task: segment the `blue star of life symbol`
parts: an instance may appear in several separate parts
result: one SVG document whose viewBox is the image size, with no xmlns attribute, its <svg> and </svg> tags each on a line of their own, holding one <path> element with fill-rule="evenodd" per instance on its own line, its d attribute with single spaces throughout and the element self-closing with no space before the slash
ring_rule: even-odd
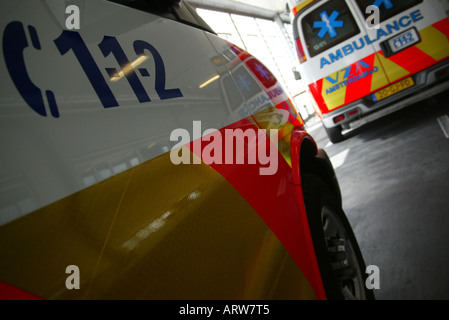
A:
<svg viewBox="0 0 449 320">
<path fill-rule="evenodd" d="M 377 6 L 379 9 L 382 4 L 384 4 L 386 8 L 386 9 L 390 9 L 393 8 L 393 4 L 391 0 L 376 0 L 373 4 L 373 6 Z"/>
<path fill-rule="evenodd" d="M 342 28 L 344 24 L 345 23 L 341 20 L 336 20 L 338 17 L 340 13 L 336 11 L 333 11 L 330 17 L 328 15 L 326 11 L 322 11 L 324 12 L 320 13 L 321 21 L 315 21 L 313 27 L 316 28 L 321 28 L 320 32 L 318 33 L 318 37 L 323 38 L 324 38 L 327 32 L 331 38 L 333 38 L 337 36 L 337 32 L 336 32 L 335 28 Z"/>
<path fill-rule="evenodd" d="M 255 69 L 259 74 L 259 75 L 267 80 L 270 80 L 270 75 L 268 71 L 260 64 L 257 64 L 256 68 Z"/>
<path fill-rule="evenodd" d="M 246 90 L 248 93 L 251 89 L 251 82 L 248 80 L 246 75 L 238 75 L 237 80 L 238 85 L 239 84 L 241 92 L 242 91 Z"/>
</svg>

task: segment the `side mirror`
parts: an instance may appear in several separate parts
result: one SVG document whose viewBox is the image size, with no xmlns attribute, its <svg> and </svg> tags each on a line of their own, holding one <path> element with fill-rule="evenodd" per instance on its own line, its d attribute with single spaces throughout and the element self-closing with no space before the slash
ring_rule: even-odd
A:
<svg viewBox="0 0 449 320">
<path fill-rule="evenodd" d="M 295 79 L 297 80 L 301 80 L 301 76 L 300 72 L 294 69 L 293 71 Z"/>
</svg>

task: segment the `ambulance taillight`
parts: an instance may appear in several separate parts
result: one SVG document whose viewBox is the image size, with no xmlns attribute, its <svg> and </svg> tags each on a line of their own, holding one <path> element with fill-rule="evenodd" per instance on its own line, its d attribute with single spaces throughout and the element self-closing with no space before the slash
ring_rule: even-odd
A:
<svg viewBox="0 0 449 320">
<path fill-rule="evenodd" d="M 297 38 L 296 41 L 296 46 L 297 52 L 299 59 L 300 63 L 307 61 L 307 59 L 305 55 L 303 46 L 300 40 L 300 38 Z"/>
</svg>

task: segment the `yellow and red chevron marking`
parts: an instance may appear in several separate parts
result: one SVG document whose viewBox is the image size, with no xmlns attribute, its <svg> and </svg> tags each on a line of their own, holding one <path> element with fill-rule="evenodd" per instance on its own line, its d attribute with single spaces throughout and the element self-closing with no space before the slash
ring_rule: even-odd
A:
<svg viewBox="0 0 449 320">
<path fill-rule="evenodd" d="M 422 41 L 416 45 L 408 49 L 398 53 L 388 58 L 392 63 L 390 66 L 394 68 L 384 68 L 387 75 L 390 79 L 390 83 L 404 77 L 414 74 L 427 68 L 449 57 L 449 19 L 445 19 L 420 31 L 420 34 Z M 406 70 L 409 73 L 401 77 L 397 75 L 400 69 Z M 378 53 L 382 56 L 382 51 Z"/>
<path fill-rule="evenodd" d="M 360 60 L 355 63 L 316 82 L 309 85 L 310 90 L 318 105 L 322 114 L 327 113 L 338 108 L 370 94 L 402 79 L 424 70 L 448 58 L 449 56 L 449 19 L 445 19 L 419 31 L 422 41 L 416 45 L 387 58 L 382 51 L 375 53 Z"/>
<path fill-rule="evenodd" d="M 302 3 L 298 5 L 292 9 L 293 16 L 295 16 L 303 9 L 311 3 L 315 1 L 316 0 L 307 0 Z"/>
</svg>

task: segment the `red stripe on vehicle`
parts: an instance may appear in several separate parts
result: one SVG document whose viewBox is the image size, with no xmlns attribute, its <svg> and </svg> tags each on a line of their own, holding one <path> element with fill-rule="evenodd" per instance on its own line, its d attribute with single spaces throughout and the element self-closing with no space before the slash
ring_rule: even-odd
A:
<svg viewBox="0 0 449 320">
<path fill-rule="evenodd" d="M 326 299 L 323 285 L 317 269 L 316 257 L 311 254 L 314 250 L 307 223 L 303 222 L 307 220 L 302 198 L 298 200 L 296 187 L 291 183 L 292 177 L 292 169 L 277 150 L 278 170 L 276 174 L 264 176 L 260 175 L 259 169 L 267 166 L 260 164 L 257 159 L 257 164 L 208 164 L 212 168 L 222 175 L 246 200 L 265 222 L 285 247 L 307 279 L 314 290 L 317 299 Z M 258 130 L 249 120 L 245 119 L 219 130 L 224 138 L 226 129 Z M 190 143 L 187 147 L 199 157 L 202 158 L 203 150 L 210 142 L 203 138 Z M 222 152 L 223 158 L 227 151 L 222 143 Z M 194 148 L 195 144 L 201 142 L 201 148 Z M 267 138 L 267 150 L 269 150 L 270 142 Z M 245 147 L 248 151 L 248 144 L 245 141 Z M 255 144 L 249 148 L 257 148 Z M 197 154 L 198 150 L 201 150 L 201 154 Z"/>
<path fill-rule="evenodd" d="M 434 24 L 433 25 L 436 29 L 443 33 L 449 38 L 449 19 L 444 19 Z"/>
<path fill-rule="evenodd" d="M 43 300 L 43 299 L 30 293 L 6 283 L 0 281 L 0 300 Z"/>
<path fill-rule="evenodd" d="M 347 87 L 345 99 L 345 105 L 370 94 L 371 93 L 372 75 L 368 75 L 360 79 L 355 82 L 348 84 Z M 360 61 L 362 61 L 371 67 L 370 70 L 374 67 L 375 54 L 374 54 L 367 57 L 352 65 L 350 72 L 351 75 L 357 76 L 365 72 L 370 71 L 365 69 L 361 67 Z M 379 72 L 383 72 L 381 69 Z"/>
<path fill-rule="evenodd" d="M 414 46 L 387 58 L 392 61 L 408 71 L 413 74 L 423 70 L 435 64 L 436 60 L 421 50 Z"/>
<path fill-rule="evenodd" d="M 313 97 L 319 108 L 319 110 L 316 110 L 322 113 L 326 113 L 330 111 L 329 110 L 326 103 L 325 104 L 324 98 L 322 94 L 323 83 L 323 79 L 321 79 L 311 84 L 308 86 Z M 322 114 L 318 113 L 319 116 L 322 117 Z"/>
</svg>

